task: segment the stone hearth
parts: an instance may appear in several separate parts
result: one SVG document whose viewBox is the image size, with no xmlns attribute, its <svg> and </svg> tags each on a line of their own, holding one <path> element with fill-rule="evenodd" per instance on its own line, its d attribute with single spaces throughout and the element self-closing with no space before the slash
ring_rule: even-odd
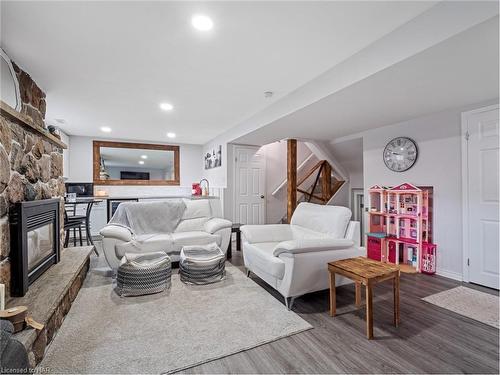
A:
<svg viewBox="0 0 500 375">
<path fill-rule="evenodd" d="M 61 254 L 61 259 L 59 263 L 53 266 L 31 285 L 26 295 L 19 298 L 12 298 L 6 307 L 20 306 L 21 305 L 28 306 L 29 314 L 36 321 L 45 325 L 40 332 L 29 327 L 13 336 L 24 345 L 29 355 L 30 365 L 33 369 L 43 358 L 46 348 L 63 322 L 65 316 L 68 312 L 80 289 L 89 269 L 90 256 L 94 248 L 90 247 L 76 247 L 64 249 Z"/>
</svg>

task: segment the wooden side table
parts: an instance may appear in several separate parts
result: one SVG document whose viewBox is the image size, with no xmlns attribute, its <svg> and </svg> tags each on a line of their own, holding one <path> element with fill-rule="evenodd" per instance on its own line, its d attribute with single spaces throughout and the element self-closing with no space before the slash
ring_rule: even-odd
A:
<svg viewBox="0 0 500 375">
<path fill-rule="evenodd" d="M 355 282 L 355 301 L 358 308 L 361 304 L 361 285 L 365 285 L 366 297 L 366 319 L 367 339 L 373 339 L 373 304 L 372 285 L 388 280 L 393 280 L 394 312 L 394 324 L 397 328 L 400 321 L 399 298 L 400 274 L 399 267 L 395 265 L 376 261 L 363 257 L 357 257 L 327 263 L 330 276 L 330 315 L 335 317 L 336 311 L 336 296 L 335 275 L 340 275 L 349 278 Z"/>
</svg>

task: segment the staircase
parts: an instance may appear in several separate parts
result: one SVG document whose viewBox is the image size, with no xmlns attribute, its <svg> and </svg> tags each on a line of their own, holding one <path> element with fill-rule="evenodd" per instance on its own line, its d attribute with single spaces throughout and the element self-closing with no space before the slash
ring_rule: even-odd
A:
<svg viewBox="0 0 500 375">
<path fill-rule="evenodd" d="M 338 179 L 331 166 L 327 160 L 319 160 L 314 166 L 297 181 L 297 202 L 308 202 L 325 205 L 328 204 L 335 195 L 347 181 Z M 286 223 L 287 219 L 286 215 L 281 219 L 281 223 Z"/>
<path fill-rule="evenodd" d="M 297 190 L 305 199 L 305 201 L 315 203 L 327 204 L 337 191 L 341 188 L 345 181 L 336 179 L 333 174 L 331 165 L 325 160 L 320 160 L 310 171 L 297 182 Z M 300 187 L 306 180 L 313 175 L 317 170 L 317 173 L 313 184 L 306 189 L 305 190 Z"/>
</svg>

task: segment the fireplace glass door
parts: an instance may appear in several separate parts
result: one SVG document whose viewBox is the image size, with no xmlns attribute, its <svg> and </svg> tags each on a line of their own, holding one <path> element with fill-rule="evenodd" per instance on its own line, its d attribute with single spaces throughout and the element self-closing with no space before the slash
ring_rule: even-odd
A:
<svg viewBox="0 0 500 375">
<path fill-rule="evenodd" d="M 41 263 L 55 252 L 54 239 L 54 224 L 51 222 L 39 228 L 31 230 L 27 233 L 28 270 L 29 274 Z"/>
<path fill-rule="evenodd" d="M 17 202 L 12 208 L 9 213 L 11 241 L 11 295 L 18 297 L 24 296 L 31 284 L 53 265 L 59 262 L 60 254 L 60 233 L 59 214 L 60 198 L 33 201 Z"/>
</svg>

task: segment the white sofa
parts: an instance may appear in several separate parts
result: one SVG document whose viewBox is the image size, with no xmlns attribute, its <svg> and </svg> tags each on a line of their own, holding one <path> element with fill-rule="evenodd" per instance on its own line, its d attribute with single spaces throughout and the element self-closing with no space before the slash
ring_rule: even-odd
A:
<svg viewBox="0 0 500 375">
<path fill-rule="evenodd" d="M 136 253 L 162 251 L 167 252 L 173 261 L 179 261 L 180 249 L 186 245 L 205 245 L 215 242 L 225 254 L 230 240 L 232 223 L 222 218 L 222 211 L 220 199 L 183 199 L 185 206 L 181 217 L 165 217 L 170 222 L 178 222 L 173 231 L 167 232 L 150 233 L 137 235 L 129 228 L 120 225 L 110 224 L 106 225 L 100 232 L 103 237 L 103 251 L 108 264 L 115 272 L 120 264 L 121 258 L 127 253 Z M 129 204 L 140 205 L 134 207 L 134 211 L 143 207 L 146 211 L 152 202 L 134 202 Z M 152 227 L 157 228 L 162 226 L 157 223 L 152 223 Z"/>
<path fill-rule="evenodd" d="M 282 294 L 289 310 L 292 306 L 294 298 L 304 294 L 329 288 L 329 279 L 327 263 L 331 261 L 365 255 L 365 250 L 360 247 L 360 222 L 350 221 L 351 211 L 345 207 L 300 203 L 293 214 L 290 225 L 283 224 L 259 225 L 245 225 L 241 227 L 242 236 L 244 261 L 247 273 L 252 272 Z M 342 277 L 337 277 L 337 285 L 345 284 L 352 281 Z"/>
</svg>

